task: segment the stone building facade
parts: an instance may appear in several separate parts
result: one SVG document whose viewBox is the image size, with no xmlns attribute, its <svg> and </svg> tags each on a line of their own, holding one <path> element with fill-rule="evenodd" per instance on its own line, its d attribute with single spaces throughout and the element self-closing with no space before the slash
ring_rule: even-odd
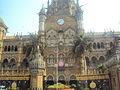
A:
<svg viewBox="0 0 120 90">
<path fill-rule="evenodd" d="M 48 1 L 47 11 L 45 7 L 43 7 L 39 13 L 39 27 L 38 34 L 37 34 L 42 42 L 47 44 L 47 46 L 44 51 L 44 57 L 43 55 L 44 60 L 46 63 L 46 67 L 43 66 L 43 70 L 39 65 L 42 65 L 39 60 L 35 60 L 30 63 L 33 58 L 31 57 L 26 57 L 24 48 L 27 41 L 29 41 L 30 37 L 29 35 L 17 36 L 6 36 L 7 29 L 8 29 L 3 20 L 1 18 L 0 21 L 0 58 L 1 76 L 5 73 L 6 77 L 7 76 L 11 76 L 10 73 L 14 72 L 16 76 L 20 73 L 16 72 L 19 71 L 23 76 L 28 75 L 26 79 L 21 80 L 17 79 L 14 80 L 14 78 L 11 80 L 17 82 L 17 86 L 22 85 L 22 83 L 26 84 L 26 83 L 34 89 L 32 90 L 42 90 L 43 83 L 39 83 L 39 82 L 43 82 L 44 79 L 45 83 L 45 85 L 49 84 L 53 84 L 57 82 L 60 82 L 65 84 L 69 84 L 86 83 L 87 80 L 87 84 L 89 88 L 91 82 L 93 81 L 96 83 L 108 82 L 109 89 L 105 89 L 108 90 L 119 90 L 119 81 L 120 76 L 119 71 L 119 63 L 120 57 L 119 53 L 120 43 L 119 38 L 120 40 L 120 32 L 97 32 L 85 33 L 84 30 L 82 22 L 83 22 L 83 12 L 80 5 L 79 6 L 78 0 L 65 0 L 52 0 L 51 4 L 50 5 L 49 0 Z M 74 41 L 77 39 L 74 37 L 81 34 L 84 34 L 84 36 L 91 39 L 92 40 L 91 45 L 92 43 L 92 52 L 85 52 L 83 56 L 77 56 L 73 53 Z M 90 74 L 91 75 L 101 75 L 97 68 L 97 64 L 101 64 L 105 66 L 105 70 L 110 72 L 105 74 L 109 76 L 109 78 L 104 78 L 100 77 L 99 79 L 94 77 L 88 78 Z M 83 74 L 82 79 L 78 79 L 77 75 L 79 74 L 81 76 Z M 1 85 L 5 84 L 3 82 L 8 81 L 10 81 L 8 80 L 3 79 Z M 46 71 L 46 79 L 44 76 L 44 71 Z M 94 88 L 99 88 L 100 84 L 95 84 L 98 86 Z M 42 74 L 38 73 L 39 74 L 35 73 L 40 71 L 39 70 L 43 73 Z M 30 80 L 34 80 L 31 83 L 30 85 Z M 7 72 L 9 73 L 7 75 L 6 72 Z M 11 84 L 10 82 L 8 86 Z M 37 59 L 39 59 L 38 56 Z M 100 90 L 102 90 L 101 87 Z M 37 72 L 32 72 L 35 71 Z"/>
</svg>

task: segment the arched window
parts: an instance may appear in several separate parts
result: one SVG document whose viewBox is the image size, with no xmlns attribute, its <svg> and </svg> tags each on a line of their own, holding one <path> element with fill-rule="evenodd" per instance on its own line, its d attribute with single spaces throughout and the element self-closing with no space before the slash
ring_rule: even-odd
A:
<svg viewBox="0 0 120 90">
<path fill-rule="evenodd" d="M 9 66 L 8 67 L 9 64 L 8 59 L 4 59 L 2 64 L 3 68 L 8 68 Z"/>
<path fill-rule="evenodd" d="M 97 48 L 100 49 L 100 43 L 98 41 L 97 46 Z"/>
<path fill-rule="evenodd" d="M 25 57 L 25 60 L 24 58 L 21 66 L 24 68 L 28 68 L 29 67 L 29 63 L 27 59 Z"/>
<path fill-rule="evenodd" d="M 101 48 L 104 48 L 104 44 L 105 43 L 101 42 Z"/>
<path fill-rule="evenodd" d="M 70 76 L 70 80 L 76 80 L 76 76 L 75 75 L 71 75 L 73 76 Z"/>
<path fill-rule="evenodd" d="M 105 60 L 106 59 L 102 56 L 100 56 L 99 61 L 101 63 L 103 63 Z"/>
<path fill-rule="evenodd" d="M 14 46 L 12 46 L 11 49 L 11 51 L 14 51 Z"/>
<path fill-rule="evenodd" d="M 60 75 L 58 79 L 60 81 L 65 80 L 65 77 L 62 75 Z"/>
<path fill-rule="evenodd" d="M 87 67 L 88 66 L 90 66 L 90 62 L 88 57 L 85 57 Z"/>
<path fill-rule="evenodd" d="M 49 58 L 48 63 L 52 64 L 55 63 L 55 59 L 53 54 L 49 55 Z"/>
<path fill-rule="evenodd" d="M 15 47 L 15 51 L 18 51 L 18 47 L 16 45 Z"/>
<path fill-rule="evenodd" d="M 47 78 L 47 81 L 53 81 L 53 76 L 49 75 Z"/>
<path fill-rule="evenodd" d="M 96 43 L 93 43 L 93 49 L 96 49 Z"/>
<path fill-rule="evenodd" d="M 69 54 L 68 57 L 68 63 L 75 63 L 75 56 L 73 54 Z"/>
<path fill-rule="evenodd" d="M 7 47 L 6 45 L 4 48 L 5 53 L 6 52 L 8 48 Z"/>
<path fill-rule="evenodd" d="M 10 46 L 8 46 L 8 52 L 10 52 Z"/>
<path fill-rule="evenodd" d="M 97 63 L 97 58 L 96 57 L 92 57 L 91 60 L 91 65 L 92 67 L 96 67 Z"/>
<path fill-rule="evenodd" d="M 114 47 L 114 46 L 113 42 L 110 42 L 110 48 Z"/>
<path fill-rule="evenodd" d="M 64 54 L 60 54 L 58 55 L 59 59 L 60 60 L 64 61 Z"/>
<path fill-rule="evenodd" d="M 15 68 L 15 59 L 11 59 L 9 64 L 9 68 Z"/>
</svg>

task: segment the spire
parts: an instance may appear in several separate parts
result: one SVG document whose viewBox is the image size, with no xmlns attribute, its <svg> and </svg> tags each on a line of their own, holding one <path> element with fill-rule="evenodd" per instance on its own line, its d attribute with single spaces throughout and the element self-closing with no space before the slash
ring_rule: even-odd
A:
<svg viewBox="0 0 120 90">
<path fill-rule="evenodd" d="M 49 0 L 48 1 L 48 8 L 49 6 L 49 2 L 50 4 Z"/>
<path fill-rule="evenodd" d="M 79 5 L 79 0 L 77 0 L 77 5 Z"/>
<path fill-rule="evenodd" d="M 45 8 L 43 3 L 41 11 L 40 10 L 39 15 L 44 14 L 45 14 Z"/>
</svg>

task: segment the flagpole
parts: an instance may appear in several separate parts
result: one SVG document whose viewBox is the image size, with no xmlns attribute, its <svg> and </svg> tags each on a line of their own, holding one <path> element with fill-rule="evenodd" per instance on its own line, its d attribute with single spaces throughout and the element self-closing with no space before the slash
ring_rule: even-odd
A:
<svg viewBox="0 0 120 90">
<path fill-rule="evenodd" d="M 58 65 L 59 61 L 58 56 L 59 52 L 58 43 L 58 38 L 57 40 L 57 57 L 56 61 L 57 59 L 56 64 L 56 82 L 58 85 L 58 73 L 59 75 L 58 69 Z"/>
</svg>

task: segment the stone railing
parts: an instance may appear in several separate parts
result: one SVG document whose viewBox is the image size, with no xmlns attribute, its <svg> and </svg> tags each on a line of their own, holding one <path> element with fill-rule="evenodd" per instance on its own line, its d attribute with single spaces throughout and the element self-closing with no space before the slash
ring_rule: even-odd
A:
<svg viewBox="0 0 120 90">
<path fill-rule="evenodd" d="M 109 79 L 109 75 L 107 71 L 103 73 L 101 70 L 93 69 L 88 69 L 88 72 L 86 73 L 77 74 L 76 77 L 77 75 L 77 80 L 96 80 L 105 79 Z"/>
<path fill-rule="evenodd" d="M 0 69 L 0 76 L 20 76 L 31 75 L 29 73 L 29 69 L 19 69 L 15 68 L 17 69 Z"/>
</svg>

